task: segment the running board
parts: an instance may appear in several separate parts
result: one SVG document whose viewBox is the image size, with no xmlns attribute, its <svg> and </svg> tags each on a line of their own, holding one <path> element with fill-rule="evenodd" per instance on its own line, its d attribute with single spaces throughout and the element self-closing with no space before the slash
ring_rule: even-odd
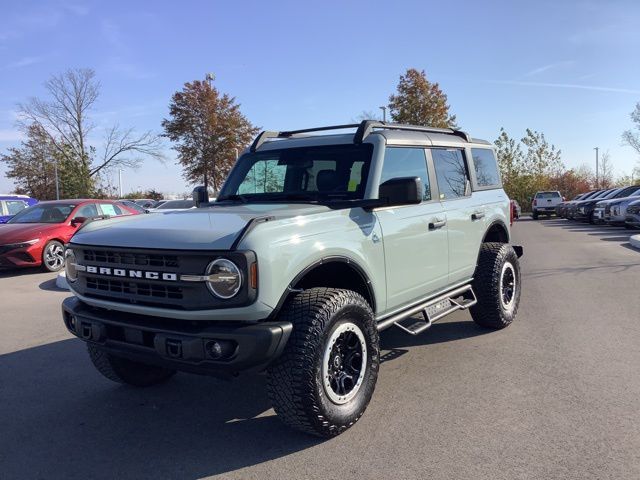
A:
<svg viewBox="0 0 640 480">
<path fill-rule="evenodd" d="M 458 310 L 465 310 L 477 303 L 477 299 L 470 284 L 456 289 L 422 303 L 382 321 L 378 325 L 378 330 L 382 330 L 387 327 L 393 325 L 412 335 L 416 335 L 426 330 L 431 327 L 432 323 Z M 422 313 L 423 320 L 414 319 L 410 317 L 418 313 Z"/>
</svg>

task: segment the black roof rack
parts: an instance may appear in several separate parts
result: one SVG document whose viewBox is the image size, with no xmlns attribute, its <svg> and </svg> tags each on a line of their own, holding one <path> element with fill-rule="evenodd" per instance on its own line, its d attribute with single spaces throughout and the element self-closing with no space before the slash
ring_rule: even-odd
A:
<svg viewBox="0 0 640 480">
<path fill-rule="evenodd" d="M 322 131 L 356 128 L 353 141 L 357 144 L 361 143 L 375 129 L 399 130 L 449 134 L 457 136 L 468 142 L 471 142 L 471 137 L 464 131 L 445 128 L 440 128 L 399 124 L 370 120 L 365 120 L 358 124 L 347 124 L 321 127 L 298 130 L 278 132 L 270 131 L 263 131 L 256 137 L 250 148 L 250 152 L 255 152 L 268 138 L 288 138 L 298 134 L 308 133 Z"/>
</svg>

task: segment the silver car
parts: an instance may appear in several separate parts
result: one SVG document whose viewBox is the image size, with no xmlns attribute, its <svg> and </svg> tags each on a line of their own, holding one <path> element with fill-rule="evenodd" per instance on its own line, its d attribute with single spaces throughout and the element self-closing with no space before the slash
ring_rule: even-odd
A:
<svg viewBox="0 0 640 480">
<path fill-rule="evenodd" d="M 626 219 L 626 210 L 629 205 L 640 198 L 640 192 L 636 191 L 633 196 L 616 199 L 605 206 L 605 212 L 604 219 L 607 224 L 615 226 L 624 226 Z"/>
<path fill-rule="evenodd" d="M 598 201 L 595 206 L 593 216 L 594 223 L 607 223 L 607 214 L 610 219 L 611 217 L 611 207 L 615 204 L 619 204 L 628 200 L 632 201 L 640 199 L 640 185 L 627 187 L 620 193 L 623 195 L 614 198 Z M 624 217 L 620 220 L 624 223 Z"/>
<path fill-rule="evenodd" d="M 630 229 L 633 228 L 640 228 L 640 200 L 635 200 L 629 204 L 626 208 L 625 227 Z"/>
</svg>

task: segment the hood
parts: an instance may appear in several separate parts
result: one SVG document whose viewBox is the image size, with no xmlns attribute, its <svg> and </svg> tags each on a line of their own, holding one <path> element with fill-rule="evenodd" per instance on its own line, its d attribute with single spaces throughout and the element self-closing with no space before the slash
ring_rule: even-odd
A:
<svg viewBox="0 0 640 480">
<path fill-rule="evenodd" d="M 260 217 L 272 217 L 276 220 L 318 213 L 329 210 L 324 206 L 301 204 L 289 205 L 259 204 L 218 206 L 211 207 L 123 217 L 91 222 L 82 227 L 71 239 L 71 243 L 86 245 L 143 248 L 198 250 L 229 250 L 250 220 Z"/>
<path fill-rule="evenodd" d="M 0 245 L 24 242 L 45 236 L 51 231 L 58 228 L 63 224 L 50 224 L 42 223 L 26 224 L 2 224 L 0 227 Z"/>
<path fill-rule="evenodd" d="M 628 204 L 637 200 L 640 200 L 640 196 L 632 196 L 628 197 L 624 197 L 612 199 L 605 200 L 601 201 L 604 205 L 616 203 L 621 203 Z"/>
</svg>

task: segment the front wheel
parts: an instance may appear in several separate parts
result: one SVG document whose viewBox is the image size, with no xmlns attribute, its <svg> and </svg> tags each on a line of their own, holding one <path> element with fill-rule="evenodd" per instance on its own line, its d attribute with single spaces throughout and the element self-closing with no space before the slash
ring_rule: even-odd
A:
<svg viewBox="0 0 640 480">
<path fill-rule="evenodd" d="M 533 220 L 537 220 L 538 218 L 538 213 L 535 211 L 533 211 L 532 216 Z"/>
<path fill-rule="evenodd" d="M 327 288 L 312 288 L 296 295 L 285 308 L 280 318 L 293 323 L 293 331 L 282 355 L 268 369 L 267 390 L 276 413 L 290 427 L 321 437 L 333 437 L 343 432 L 357 422 L 364 412 L 373 394 L 377 379 L 379 364 L 379 337 L 371 308 L 362 296 L 352 291 Z"/>
<path fill-rule="evenodd" d="M 147 387 L 166 382 L 169 379 L 177 372 L 174 370 L 165 368 L 141 363 L 115 356 L 91 344 L 87 344 L 88 352 L 91 360 L 97 370 L 105 377 L 117 383 L 121 383 L 139 387 Z"/>
<path fill-rule="evenodd" d="M 51 272 L 58 272 L 63 268 L 65 260 L 64 257 L 64 248 L 61 242 L 55 240 L 51 240 L 45 246 L 42 255 L 42 269 Z"/>
<path fill-rule="evenodd" d="M 499 329 L 504 328 L 513 322 L 517 313 L 521 292 L 521 280 L 519 263 L 517 255 L 511 246 L 507 244 L 489 242 L 482 244 L 473 283 L 473 288 L 478 301 L 470 310 L 473 320 L 479 325 L 486 328 Z"/>
</svg>

